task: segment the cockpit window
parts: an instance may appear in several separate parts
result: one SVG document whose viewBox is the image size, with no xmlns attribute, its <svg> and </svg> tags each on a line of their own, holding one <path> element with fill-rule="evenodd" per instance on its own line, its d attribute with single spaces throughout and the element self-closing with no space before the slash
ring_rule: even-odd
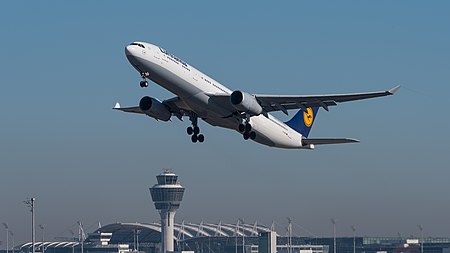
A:
<svg viewBox="0 0 450 253">
<path fill-rule="evenodd" d="M 132 45 L 136 45 L 142 48 L 144 48 L 146 47 L 142 44 L 133 42 L 133 43 L 130 44 Z"/>
</svg>

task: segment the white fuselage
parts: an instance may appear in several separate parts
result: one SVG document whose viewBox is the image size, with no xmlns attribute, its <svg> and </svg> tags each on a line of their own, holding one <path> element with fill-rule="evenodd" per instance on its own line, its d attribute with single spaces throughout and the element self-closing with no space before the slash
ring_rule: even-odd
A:
<svg viewBox="0 0 450 253">
<path fill-rule="evenodd" d="M 187 110 L 195 112 L 202 119 L 212 125 L 232 129 L 238 131 L 238 125 L 242 122 L 242 118 L 237 115 L 233 115 L 229 109 L 215 103 L 208 95 L 219 94 L 226 94 L 230 95 L 232 91 L 215 80 L 209 77 L 188 64 L 159 47 L 148 43 L 138 42 L 145 47 L 132 44 L 126 47 L 125 52 L 128 59 L 135 69 L 141 73 L 148 73 L 148 78 L 176 95 L 181 99 L 182 103 L 177 105 Z M 264 116 L 265 115 L 251 116 L 249 122 L 256 133 L 255 141 L 264 145 L 282 148 L 309 148 L 302 146 L 302 135 L 271 115 Z"/>
</svg>

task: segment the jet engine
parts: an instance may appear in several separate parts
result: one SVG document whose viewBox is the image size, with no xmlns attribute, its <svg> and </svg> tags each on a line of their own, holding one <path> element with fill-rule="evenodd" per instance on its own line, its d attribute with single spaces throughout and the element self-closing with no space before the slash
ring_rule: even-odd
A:
<svg viewBox="0 0 450 253">
<path fill-rule="evenodd" d="M 151 97 L 145 96 L 140 100 L 139 105 L 140 110 L 145 113 L 145 114 L 158 120 L 167 121 L 171 118 L 171 113 L 167 107 L 157 99 Z"/>
<path fill-rule="evenodd" d="M 248 113 L 253 116 L 255 116 L 260 115 L 263 111 L 263 109 L 256 99 L 255 96 L 249 94 L 238 90 L 234 91 L 233 91 L 230 97 L 230 103 L 239 111 Z"/>
</svg>

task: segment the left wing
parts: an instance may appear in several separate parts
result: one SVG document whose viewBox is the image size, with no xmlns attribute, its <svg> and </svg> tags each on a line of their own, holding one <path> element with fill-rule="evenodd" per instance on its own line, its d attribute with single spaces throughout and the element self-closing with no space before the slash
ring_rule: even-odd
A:
<svg viewBox="0 0 450 253">
<path fill-rule="evenodd" d="M 254 95 L 261 105 L 267 112 L 274 111 L 282 111 L 287 114 L 287 110 L 302 108 L 305 112 L 307 107 L 322 107 L 328 111 L 328 107 L 337 105 L 337 103 L 359 100 L 380 97 L 392 95 L 396 93 L 400 87 L 400 84 L 386 91 L 372 92 L 362 93 L 340 94 L 318 95 L 295 96 L 275 95 L 260 95 L 256 94 Z"/>
<path fill-rule="evenodd" d="M 359 100 L 393 95 L 400 88 L 400 84 L 388 90 L 384 91 L 360 93 L 340 94 L 312 95 L 306 95 L 302 96 L 294 95 L 267 95 L 255 94 L 253 95 L 265 112 L 277 111 L 281 111 L 288 115 L 288 110 L 297 109 L 301 109 L 306 112 L 308 107 L 321 107 L 328 111 L 328 107 L 337 105 L 337 103 Z M 216 103 L 229 110 L 230 111 L 237 111 L 230 103 L 230 94 L 209 94 L 208 96 Z"/>
</svg>

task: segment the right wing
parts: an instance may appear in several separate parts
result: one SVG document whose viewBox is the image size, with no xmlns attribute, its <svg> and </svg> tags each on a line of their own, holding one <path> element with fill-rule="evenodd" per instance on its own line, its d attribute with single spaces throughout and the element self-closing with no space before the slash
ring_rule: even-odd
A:
<svg viewBox="0 0 450 253">
<path fill-rule="evenodd" d="M 138 106 L 132 107 L 122 108 L 120 104 L 120 103 L 117 102 L 113 108 L 113 109 L 122 111 L 124 112 L 137 113 L 141 114 L 145 114 L 146 113 L 142 112 Z"/>
<path fill-rule="evenodd" d="M 183 115 L 184 116 L 188 116 L 192 115 L 192 112 L 179 97 L 173 97 L 175 98 L 168 99 L 161 102 L 160 103 L 165 107 L 168 109 L 172 116 L 176 116 L 178 119 L 182 120 Z M 139 106 L 128 107 L 122 108 L 119 102 L 118 104 L 118 101 L 112 109 L 130 113 L 144 114 L 148 116 L 156 119 L 159 120 L 155 115 L 151 113 L 147 113 L 141 110 Z"/>
</svg>

